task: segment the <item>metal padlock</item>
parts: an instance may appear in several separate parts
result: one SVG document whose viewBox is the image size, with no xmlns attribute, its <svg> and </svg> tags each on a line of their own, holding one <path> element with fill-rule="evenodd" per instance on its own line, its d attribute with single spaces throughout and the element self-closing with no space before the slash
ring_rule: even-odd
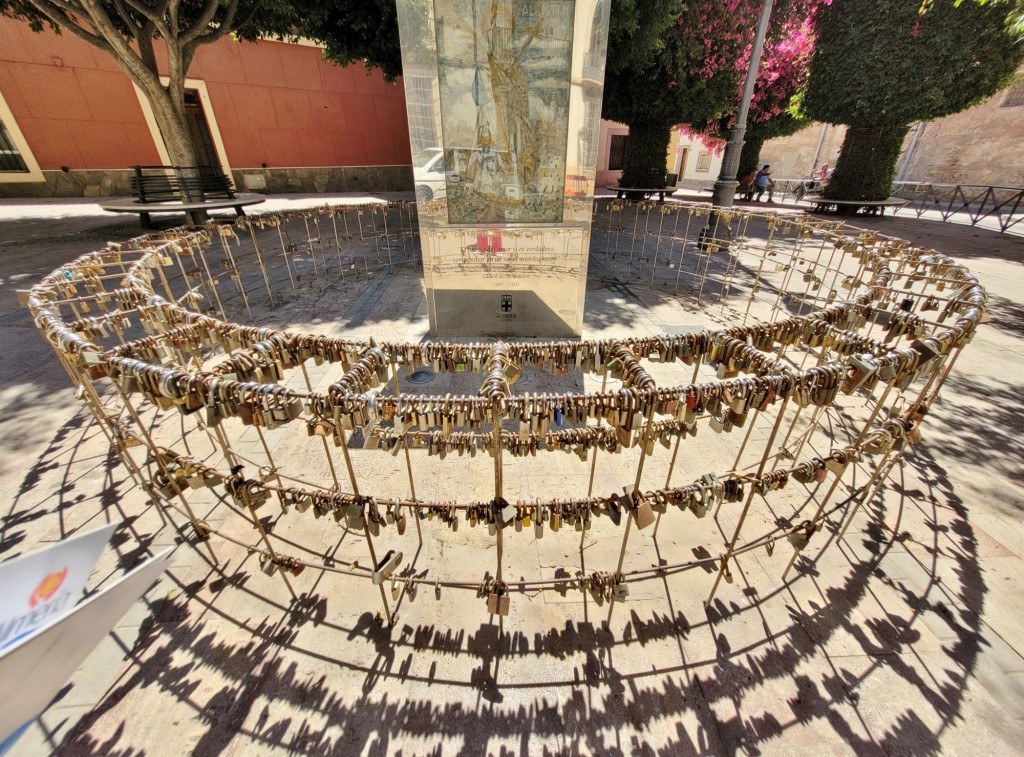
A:
<svg viewBox="0 0 1024 757">
<path fill-rule="evenodd" d="M 499 510 L 500 516 L 502 522 L 502 526 L 508 525 L 515 517 L 517 513 L 515 506 L 506 503 L 506 505 Z"/>
<path fill-rule="evenodd" d="M 351 504 L 347 509 L 346 516 L 347 528 L 354 530 L 363 530 L 365 522 L 363 511 L 363 504 Z"/>
<path fill-rule="evenodd" d="M 487 598 L 487 609 L 490 614 L 496 614 L 502 616 L 509 616 L 510 606 L 509 596 L 505 594 L 490 593 Z"/>
<path fill-rule="evenodd" d="M 840 462 L 830 457 L 825 462 L 826 468 L 834 474 L 837 478 L 842 476 L 848 466 L 848 462 Z"/>
<path fill-rule="evenodd" d="M 844 380 L 842 387 L 844 393 L 851 394 L 855 392 L 863 386 L 868 379 L 878 371 L 878 366 L 867 356 L 850 355 L 849 364 L 853 370 L 853 374 L 848 374 Z"/>
<path fill-rule="evenodd" d="M 938 346 L 933 346 L 934 340 L 928 339 L 917 339 L 911 343 L 910 347 L 916 351 L 920 356 L 917 363 L 917 367 L 919 368 L 931 360 L 939 354 Z"/>
<path fill-rule="evenodd" d="M 651 505 L 645 501 L 640 504 L 634 509 L 633 514 L 639 529 L 642 529 L 654 523 L 656 519 Z"/>
<path fill-rule="evenodd" d="M 891 363 L 887 363 L 880 366 L 878 370 L 878 378 L 883 381 L 889 382 L 897 377 L 897 370 L 895 365 Z"/>
<path fill-rule="evenodd" d="M 374 585 L 380 585 L 389 577 L 394 573 L 403 558 L 403 554 L 390 549 L 375 567 L 372 576 L 372 581 Z"/>
</svg>

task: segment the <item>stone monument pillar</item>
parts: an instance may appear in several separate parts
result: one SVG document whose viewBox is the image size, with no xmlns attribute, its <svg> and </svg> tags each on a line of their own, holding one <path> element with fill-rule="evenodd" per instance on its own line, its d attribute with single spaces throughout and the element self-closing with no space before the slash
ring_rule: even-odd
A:
<svg viewBox="0 0 1024 757">
<path fill-rule="evenodd" d="M 569 337 L 581 334 L 610 6 L 611 0 L 397 0 L 410 135 L 431 334 L 444 337 Z"/>
</svg>

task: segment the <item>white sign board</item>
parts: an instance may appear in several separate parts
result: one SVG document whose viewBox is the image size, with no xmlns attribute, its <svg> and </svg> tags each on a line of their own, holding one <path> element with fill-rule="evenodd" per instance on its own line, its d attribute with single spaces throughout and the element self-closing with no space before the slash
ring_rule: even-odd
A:
<svg viewBox="0 0 1024 757">
<path fill-rule="evenodd" d="M 0 564 L 0 652 L 33 631 L 50 623 L 77 603 L 102 551 L 118 524 L 113 523 L 96 530 L 61 541 L 41 550 L 21 556 Z"/>
<path fill-rule="evenodd" d="M 49 626 L 39 629 L 0 653 L 0 751 L 5 745 L 4 740 L 23 727 L 26 722 L 38 716 L 94 648 L 112 629 L 125 613 L 153 584 L 167 566 L 172 550 L 168 549 L 135 569 L 114 584 L 53 619 Z"/>
</svg>

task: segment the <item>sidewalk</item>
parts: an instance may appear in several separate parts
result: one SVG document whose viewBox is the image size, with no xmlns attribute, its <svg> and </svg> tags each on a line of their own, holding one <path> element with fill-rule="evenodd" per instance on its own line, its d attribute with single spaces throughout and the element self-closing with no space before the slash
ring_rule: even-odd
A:
<svg viewBox="0 0 1024 757">
<path fill-rule="evenodd" d="M 666 579 L 663 591 L 632 596 L 608 631 L 601 628 L 602 607 L 582 619 L 572 597 L 543 602 L 516 596 L 518 617 L 492 626 L 477 605 L 421 589 L 391 633 L 379 628 L 343 576 L 315 583 L 318 601 L 290 606 L 279 582 L 264 577 L 244 550 L 226 551 L 228 567 L 214 570 L 188 545 L 177 549 L 173 568 L 102 644 L 12 753 L 132 754 L 389 754 L 764 753 L 769 754 L 1016 753 L 1024 738 L 1024 411 L 1021 403 L 1024 368 L 1024 238 L 961 225 L 887 217 L 851 219 L 859 226 L 913 241 L 964 262 L 987 286 L 991 317 L 957 363 L 918 445 L 886 494 L 888 513 L 902 507 L 904 539 L 891 541 L 864 520 L 862 532 L 827 551 L 808 573 L 778 589 L 781 556 L 761 556 L 708 616 L 685 576 Z M 93 587 L 126 569 L 144 553 L 136 544 L 173 545 L 180 541 L 141 501 L 120 466 L 109 470 L 105 438 L 78 408 L 65 375 L 13 293 L 80 253 L 139 233 L 135 218 L 101 214 L 93 201 L 0 203 L 0 343 L 8 358 L 0 362 L 0 478 L 0 560 L 84 527 L 130 516 L 94 578 Z M 376 273 L 358 297 L 340 304 L 353 333 L 424 333 L 425 310 L 415 271 Z M 648 333 L 671 319 L 664 301 L 655 315 L 629 286 L 610 291 L 597 279 L 587 296 L 586 337 L 613 328 Z M 360 195 L 272 197 L 259 211 L 363 199 Z M 473 537 L 464 529 L 424 544 L 424 557 L 442 559 Z M 563 562 L 560 542 L 547 537 L 537 569 Z M 413 199 L 406 193 L 376 199 Z"/>
</svg>

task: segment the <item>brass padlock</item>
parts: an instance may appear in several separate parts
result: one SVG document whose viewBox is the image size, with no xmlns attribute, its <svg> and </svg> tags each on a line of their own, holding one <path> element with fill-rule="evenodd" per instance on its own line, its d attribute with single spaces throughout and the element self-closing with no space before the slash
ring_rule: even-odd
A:
<svg viewBox="0 0 1024 757">
<path fill-rule="evenodd" d="M 654 523 L 656 519 L 652 507 L 648 502 L 644 501 L 634 509 L 633 514 L 639 529 L 642 529 Z"/>
<path fill-rule="evenodd" d="M 508 616 L 510 609 L 510 601 L 507 593 L 500 593 L 493 592 L 487 596 L 487 609 L 490 614 L 496 614 L 502 616 Z"/>
</svg>

